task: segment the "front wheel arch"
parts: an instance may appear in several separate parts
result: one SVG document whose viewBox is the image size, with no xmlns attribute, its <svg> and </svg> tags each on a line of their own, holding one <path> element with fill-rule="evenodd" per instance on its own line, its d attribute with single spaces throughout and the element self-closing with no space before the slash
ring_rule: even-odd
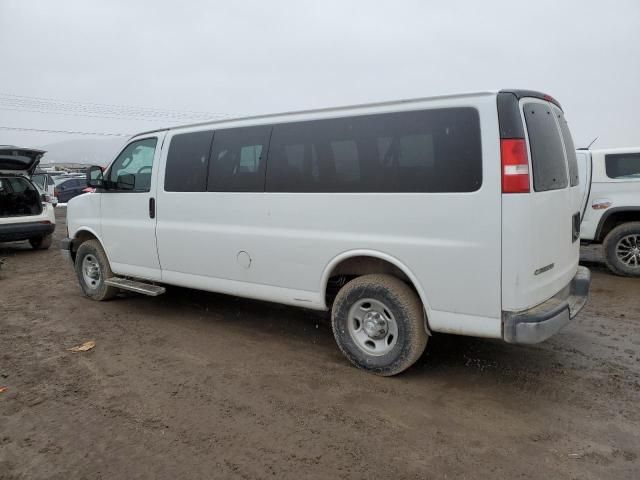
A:
<svg viewBox="0 0 640 480">
<path fill-rule="evenodd" d="M 70 251 L 71 257 L 75 264 L 76 255 L 78 250 L 82 244 L 87 241 L 93 240 L 97 241 L 102 249 L 106 255 L 106 251 L 102 242 L 94 231 L 87 229 L 82 229 L 77 231 L 74 235 Z"/>
</svg>

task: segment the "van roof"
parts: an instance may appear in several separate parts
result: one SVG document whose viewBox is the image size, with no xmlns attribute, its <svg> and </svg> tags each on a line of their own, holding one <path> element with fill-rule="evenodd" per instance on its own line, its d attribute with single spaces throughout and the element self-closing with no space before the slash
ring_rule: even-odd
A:
<svg viewBox="0 0 640 480">
<path fill-rule="evenodd" d="M 380 107 L 414 103 L 432 100 L 448 99 L 495 95 L 499 93 L 510 93 L 514 95 L 519 99 L 525 97 L 531 97 L 543 99 L 550 101 L 562 108 L 558 102 L 551 96 L 538 91 L 519 89 L 503 89 L 501 90 L 491 90 L 439 95 L 427 97 L 421 97 L 378 102 L 365 103 L 313 109 L 292 111 L 253 115 L 226 118 L 188 124 L 179 125 L 146 131 L 136 134 L 131 138 L 152 133 L 201 126 L 222 124 L 230 122 L 252 120 L 264 119 L 272 117 L 282 117 L 305 114 L 338 112 L 361 108 Z"/>
</svg>

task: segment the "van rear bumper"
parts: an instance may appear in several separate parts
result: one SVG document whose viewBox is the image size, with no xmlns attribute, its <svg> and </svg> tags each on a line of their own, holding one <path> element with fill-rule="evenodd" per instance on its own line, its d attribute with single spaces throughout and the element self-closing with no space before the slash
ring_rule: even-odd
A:
<svg viewBox="0 0 640 480">
<path fill-rule="evenodd" d="M 552 298 L 531 309 L 519 312 L 503 312 L 503 337 L 506 342 L 518 344 L 534 344 L 544 341 L 556 333 L 573 319 L 585 305 L 587 301 L 591 279 L 589 268 L 579 266 L 576 274 L 568 285 Z"/>
</svg>

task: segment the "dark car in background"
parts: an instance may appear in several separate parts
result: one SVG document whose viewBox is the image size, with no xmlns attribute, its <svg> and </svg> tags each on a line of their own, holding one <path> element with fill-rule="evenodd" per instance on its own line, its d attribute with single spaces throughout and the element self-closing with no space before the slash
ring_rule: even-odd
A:
<svg viewBox="0 0 640 480">
<path fill-rule="evenodd" d="M 77 177 L 60 177 L 55 179 L 55 189 L 54 194 L 57 198 L 59 203 L 66 203 L 71 199 L 82 194 L 87 187 L 86 177 Z"/>
</svg>

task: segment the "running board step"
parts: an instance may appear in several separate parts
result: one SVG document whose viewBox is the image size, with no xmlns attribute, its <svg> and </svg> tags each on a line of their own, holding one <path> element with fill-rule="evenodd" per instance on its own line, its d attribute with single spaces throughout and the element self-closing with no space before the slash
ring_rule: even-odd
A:
<svg viewBox="0 0 640 480">
<path fill-rule="evenodd" d="M 164 287 L 147 283 L 132 280 L 118 277 L 112 277 L 105 280 L 105 284 L 122 289 L 150 296 L 157 296 L 163 294 L 166 290 Z"/>
</svg>

